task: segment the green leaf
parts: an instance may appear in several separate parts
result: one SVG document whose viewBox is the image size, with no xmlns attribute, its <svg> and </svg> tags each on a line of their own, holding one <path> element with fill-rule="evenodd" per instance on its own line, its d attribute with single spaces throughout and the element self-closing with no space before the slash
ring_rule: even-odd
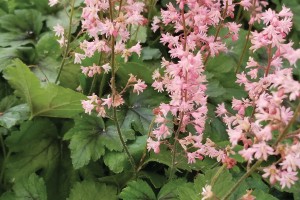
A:
<svg viewBox="0 0 300 200">
<path fill-rule="evenodd" d="M 65 9 L 63 9 L 52 15 L 47 15 L 46 18 L 46 25 L 50 30 L 54 29 L 52 28 L 58 24 L 59 24 L 65 28 L 65 30 L 68 30 L 69 24 L 69 16 Z M 80 9 L 74 9 L 71 31 L 73 33 L 76 31 L 80 21 L 81 12 Z"/>
<path fill-rule="evenodd" d="M 81 182 L 77 182 L 71 190 L 70 196 L 69 196 L 68 200 L 93 200 L 97 199 L 106 200 L 117 200 L 117 191 L 115 187 L 107 185 L 103 183 L 99 183 L 90 181 L 85 181 Z"/>
<path fill-rule="evenodd" d="M 47 57 L 58 58 L 60 55 L 61 57 L 61 49 L 58 42 L 57 41 L 58 38 L 54 36 L 55 35 L 51 32 L 47 32 L 40 38 L 35 47 L 36 49 L 37 55 L 41 58 Z"/>
<path fill-rule="evenodd" d="M 215 195 L 220 198 L 224 197 L 228 190 L 233 186 L 235 182 L 233 180 L 232 176 L 229 171 L 230 170 L 224 169 L 216 180 L 214 185 L 212 188 L 212 190 Z M 195 191 L 202 191 L 202 188 L 206 186 L 204 185 L 210 185 L 213 178 L 215 178 L 215 176 L 220 167 L 217 167 L 210 170 L 206 171 L 205 175 L 201 174 L 198 175 L 194 182 L 194 185 Z"/>
<path fill-rule="evenodd" d="M 20 33 L 26 33 L 28 36 L 28 38 L 33 38 L 38 36 L 42 29 L 43 23 L 43 19 L 42 15 L 39 11 L 31 9 L 22 9 L 24 10 L 19 9 L 21 10 L 16 10 L 15 9 L 14 14 L 10 14 L 2 16 L 0 19 L 0 27 L 4 29 L 9 32 Z"/>
<path fill-rule="evenodd" d="M 46 175 L 51 173 L 58 160 L 60 159 L 59 155 L 60 153 L 59 149 L 60 145 L 59 141 L 57 139 L 57 132 L 56 128 L 52 122 L 47 119 L 38 118 L 31 121 L 26 122 L 21 124 L 20 131 L 13 132 L 9 135 L 5 141 L 5 143 L 8 147 L 10 152 L 12 153 L 8 161 L 5 171 L 5 176 L 11 180 L 15 179 L 16 180 L 29 175 L 37 171 L 43 172 Z"/>
<path fill-rule="evenodd" d="M 160 59 L 161 55 L 162 55 L 159 49 L 157 49 L 149 47 L 144 47 L 142 50 L 141 57 L 143 61 L 146 60 L 153 60 Z"/>
<path fill-rule="evenodd" d="M 187 183 L 178 188 L 178 192 L 179 198 L 181 200 L 197 200 L 201 199 L 199 197 L 199 195 L 200 197 L 199 192 L 196 192 L 193 187 L 193 184 L 191 183 Z"/>
<path fill-rule="evenodd" d="M 181 169 L 186 170 L 190 172 L 193 170 L 203 170 L 208 167 L 209 167 L 215 163 L 217 162 L 213 160 L 208 158 L 207 158 L 201 161 L 200 160 L 193 164 L 188 164 L 188 161 L 184 151 L 179 147 L 178 146 L 176 153 L 176 157 L 175 155 L 176 162 L 175 166 L 177 169 Z M 156 162 L 167 165 L 168 167 L 172 166 L 172 154 L 171 150 L 166 147 L 165 145 L 161 145 L 160 148 L 160 153 L 157 154 L 151 151 L 149 156 L 150 157 L 146 159 L 145 164 L 149 163 L 150 162 Z"/>
<path fill-rule="evenodd" d="M 22 104 L 15 106 L 6 110 L 0 117 L 0 125 L 8 129 L 15 125 L 19 124 L 29 118 L 29 109 L 27 105 L 28 104 Z"/>
<path fill-rule="evenodd" d="M 132 25 L 130 30 L 131 40 L 138 41 L 142 43 L 145 43 L 147 39 L 147 28 L 144 26 Z"/>
<path fill-rule="evenodd" d="M 130 165 L 128 156 L 124 153 L 126 152 L 118 152 L 112 151 L 114 152 L 107 152 L 104 156 L 104 162 L 109 168 L 111 170 L 115 173 L 119 173 L 123 171 L 124 169 L 125 168 L 130 169 L 131 165 Z M 144 150 L 145 149 L 147 136 L 139 136 L 133 143 L 128 145 L 128 149 L 130 153 L 135 159 L 137 162 L 140 159 Z"/>
<path fill-rule="evenodd" d="M 139 177 L 143 177 L 149 179 L 152 184 L 155 188 L 160 188 L 166 183 L 167 179 L 166 177 L 152 171 L 143 171 L 139 172 Z"/>
<path fill-rule="evenodd" d="M 160 61 L 152 61 L 154 60 L 148 61 L 144 61 L 136 55 L 134 53 L 125 64 L 124 59 L 119 56 L 116 60 L 119 67 L 116 73 L 117 73 L 118 81 L 120 81 L 120 85 L 121 85 L 125 86 L 128 80 L 129 76 L 129 74 L 132 74 L 137 76 L 137 78 L 141 79 L 147 83 L 148 84 L 152 84 L 153 81 L 151 77 L 154 70 L 160 67 Z"/>
<path fill-rule="evenodd" d="M 56 117 L 65 118 L 71 118 L 75 115 L 82 112 L 82 108 L 80 100 L 85 99 L 85 96 L 79 93 L 73 91 L 69 89 L 58 86 L 54 84 L 49 83 L 44 87 L 41 86 L 39 81 L 37 77 L 29 70 L 27 66 L 17 59 L 14 63 L 15 67 L 8 67 L 5 71 L 4 76 L 15 90 L 15 94 L 25 100 L 29 106 L 31 113 L 31 118 L 38 116 Z"/>
<path fill-rule="evenodd" d="M 151 187 L 145 181 L 138 179 L 137 181 L 133 181 L 129 182 L 127 187 L 123 189 L 121 193 L 120 192 L 120 197 L 124 200 L 141 200 L 139 199 L 148 200 L 156 200 L 156 197 Z"/>
<path fill-rule="evenodd" d="M 156 199 L 160 200 L 179 199 L 178 189 L 181 185 L 182 186 L 186 184 L 186 181 L 182 179 L 176 179 L 169 182 L 162 187 L 158 194 L 158 198 Z"/>
<path fill-rule="evenodd" d="M 0 47 L 8 47 L 8 46 L 12 47 L 16 47 L 28 44 L 34 44 L 34 41 L 35 40 L 27 38 L 29 37 L 27 33 L 13 33 L 7 32 L 9 33 L 0 33 Z"/>
<path fill-rule="evenodd" d="M 255 189 L 252 193 L 252 195 L 256 197 L 256 199 L 269 200 L 277 200 L 279 199 L 267 193 L 263 190 L 259 189 Z"/>
<path fill-rule="evenodd" d="M 143 134 L 144 135 L 148 134 L 150 124 L 153 119 L 154 115 L 152 109 L 160 105 L 160 103 L 165 101 L 167 99 L 162 95 L 157 95 L 157 93 L 152 89 L 146 89 L 144 92 L 138 95 L 133 93 L 129 94 L 128 105 L 122 125 L 121 129 L 133 129 Z"/>
<path fill-rule="evenodd" d="M 225 89 L 220 85 L 219 81 L 213 80 L 208 83 L 207 88 L 206 94 L 210 97 L 216 97 L 224 95 L 226 93 L 226 89 Z"/>
<path fill-rule="evenodd" d="M 13 188 L 15 195 L 15 199 L 18 200 L 25 200 L 23 199 L 30 200 L 37 200 L 35 199 L 42 200 L 46 200 L 47 198 L 46 188 L 44 180 L 40 177 L 33 173 L 29 177 L 25 177 L 19 181 L 17 181 L 13 187 Z"/>
<path fill-rule="evenodd" d="M 122 146 L 116 129 L 112 126 L 105 128 L 102 118 L 96 116 L 90 115 L 82 115 L 84 116 L 75 118 L 75 126 L 65 135 L 64 139 L 70 140 L 70 144 L 69 147 L 71 151 L 71 156 L 73 165 L 76 170 L 88 164 L 90 160 L 97 161 L 100 157 L 104 155 L 105 151 L 105 147 L 111 150 L 122 151 Z"/>
</svg>

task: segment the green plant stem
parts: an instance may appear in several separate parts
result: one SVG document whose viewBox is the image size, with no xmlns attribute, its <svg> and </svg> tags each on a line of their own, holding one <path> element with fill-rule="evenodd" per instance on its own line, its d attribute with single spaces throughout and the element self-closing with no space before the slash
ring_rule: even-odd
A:
<svg viewBox="0 0 300 200">
<path fill-rule="evenodd" d="M 248 29 L 248 30 L 245 43 L 243 49 L 242 53 L 239 59 L 238 64 L 235 71 L 236 75 L 238 73 L 240 68 L 245 54 L 247 49 L 248 44 L 250 37 L 251 30 L 252 28 L 252 24 L 251 24 Z"/>
<path fill-rule="evenodd" d="M 143 153 L 138 166 L 137 169 L 137 171 L 140 171 L 144 163 L 147 153 L 147 143 L 144 149 Z M 147 138 L 149 138 L 151 134 L 155 120 L 155 116 L 154 116 L 149 126 L 149 128 Z"/>
<path fill-rule="evenodd" d="M 286 135 L 288 133 L 289 129 L 295 121 L 297 118 L 300 112 L 300 102 L 297 107 L 291 120 L 290 120 L 288 124 L 283 131 L 278 137 L 275 143 L 275 146 L 277 146 Z"/>
<path fill-rule="evenodd" d="M 217 28 L 217 30 L 214 37 L 214 41 L 215 43 L 218 37 L 222 26 L 225 19 L 223 18 L 225 18 L 228 7 L 228 2 L 226 1 L 225 9 L 224 10 L 222 14 L 222 19 Z M 203 63 L 204 67 L 205 66 L 210 56 L 210 51 L 205 58 L 204 62 Z"/>
<path fill-rule="evenodd" d="M 63 58 L 61 64 L 59 68 L 59 71 L 55 81 L 55 83 L 56 85 L 59 80 L 60 76 L 66 61 L 66 59 L 69 53 L 71 36 L 72 34 L 71 35 L 72 29 L 72 23 L 74 11 L 74 8 L 75 0 L 72 0 L 71 3 L 71 13 L 69 18 L 68 33 L 67 41 L 67 45 L 64 52 Z"/>
<path fill-rule="evenodd" d="M 263 160 L 261 159 L 257 161 L 256 162 L 242 177 L 233 185 L 233 186 L 226 194 L 222 199 L 223 200 L 227 200 L 240 185 L 242 182 L 243 181 L 248 177 L 259 167 Z"/>
<path fill-rule="evenodd" d="M 2 182 L 3 183 L 4 182 L 3 179 L 5 168 L 8 160 L 12 152 L 10 151 L 9 150 L 3 161 L 0 174 L 0 182 L 1 180 L 0 184 Z"/>
<path fill-rule="evenodd" d="M 173 149 L 171 161 L 171 165 L 170 170 L 169 180 L 172 180 L 175 172 L 174 173 L 176 166 L 175 168 L 176 162 L 176 154 L 178 139 L 180 131 L 181 128 L 184 115 L 184 112 L 180 112 L 180 121 L 177 129 L 175 133 Z M 186 45 L 187 31 L 185 23 L 184 9 L 182 9 L 181 12 L 182 22 L 184 30 L 184 43 L 183 50 L 186 51 Z M 187 90 L 186 89 L 184 93 L 185 102 L 187 99 Z M 185 80 L 187 83 L 187 71 L 185 74 Z"/>
<path fill-rule="evenodd" d="M 226 166 L 224 163 L 218 170 L 216 174 L 215 174 L 211 180 L 211 183 L 210 184 L 213 189 L 213 187 L 214 185 L 218 179 L 220 175 L 226 167 Z"/>
<path fill-rule="evenodd" d="M 120 125 L 118 121 L 117 114 L 117 108 L 113 106 L 113 118 L 115 125 L 116 125 L 118 134 L 123 147 L 128 157 L 133 169 L 135 179 L 136 177 L 137 179 L 137 174 L 135 162 L 131 154 L 130 153 L 128 148 L 123 137 L 121 130 Z M 116 92 L 116 87 L 115 78 L 116 74 L 115 63 L 115 40 L 114 36 L 111 36 L 111 63 L 112 75 L 111 82 L 112 94 L 113 104 L 114 104 Z M 113 16 L 112 5 L 113 7 L 111 0 L 109 0 L 109 4 L 110 20 L 113 21 Z"/>
<path fill-rule="evenodd" d="M 0 141 L 2 149 L 3 156 L 4 160 L 6 156 L 6 151 L 4 142 L 2 134 L 0 134 Z"/>
<path fill-rule="evenodd" d="M 268 50 L 268 63 L 265 73 L 265 77 L 267 77 L 268 76 L 271 65 L 272 57 L 272 47 L 271 43 L 268 47 L 267 52 Z"/>
<path fill-rule="evenodd" d="M 99 95 L 97 96 L 101 97 L 103 94 L 104 87 L 107 76 L 107 74 L 105 73 L 103 73 L 102 76 L 99 88 Z"/>
</svg>

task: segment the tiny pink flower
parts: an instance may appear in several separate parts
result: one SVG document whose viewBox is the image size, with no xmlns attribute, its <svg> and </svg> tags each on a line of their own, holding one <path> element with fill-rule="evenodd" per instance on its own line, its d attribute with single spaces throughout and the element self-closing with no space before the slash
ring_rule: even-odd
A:
<svg viewBox="0 0 300 200">
<path fill-rule="evenodd" d="M 145 90 L 147 86 L 144 81 L 143 82 L 140 78 L 135 85 L 134 83 L 134 87 L 133 92 L 139 94 L 141 91 L 142 93 L 144 89 Z"/>
<path fill-rule="evenodd" d="M 49 0 L 48 6 L 49 5 L 51 7 L 52 7 L 57 4 L 58 4 L 59 1 L 57 0 Z"/>
</svg>

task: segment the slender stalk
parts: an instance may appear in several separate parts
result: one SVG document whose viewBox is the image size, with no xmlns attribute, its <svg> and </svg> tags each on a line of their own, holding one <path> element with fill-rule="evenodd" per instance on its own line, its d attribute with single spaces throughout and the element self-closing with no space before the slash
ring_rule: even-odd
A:
<svg viewBox="0 0 300 200">
<path fill-rule="evenodd" d="M 272 57 L 272 48 L 271 43 L 268 47 L 268 51 L 267 49 L 268 53 L 268 63 L 265 73 L 265 77 L 268 76 L 271 65 Z"/>
<path fill-rule="evenodd" d="M 226 1 L 225 9 L 224 10 L 222 14 L 222 18 L 217 28 L 217 30 L 215 34 L 214 41 L 214 42 L 216 41 L 218 37 L 222 26 L 225 19 L 226 14 L 228 7 L 228 2 Z M 203 63 L 204 67 L 205 66 L 210 56 L 210 51 L 205 58 L 204 62 Z"/>
<path fill-rule="evenodd" d="M 251 30 L 252 28 L 252 24 L 251 24 L 248 29 L 248 30 L 245 43 L 243 49 L 241 56 L 240 56 L 238 64 L 235 72 L 236 74 L 239 73 L 239 70 L 241 66 L 244 56 L 246 52 L 250 37 Z"/>
<path fill-rule="evenodd" d="M 6 151 L 4 142 L 2 134 L 0 134 L 0 141 L 2 149 L 3 156 L 4 160 L 6 156 Z"/>
<path fill-rule="evenodd" d="M 0 174 L 0 182 L 3 182 L 3 178 L 6 165 L 9 158 L 12 152 L 10 151 L 9 150 L 6 156 L 3 161 Z"/>
<path fill-rule="evenodd" d="M 263 160 L 261 159 L 257 161 L 256 162 L 253 166 L 252 164 L 252 167 L 240 178 L 226 194 L 222 199 L 223 200 L 227 200 L 240 185 L 242 182 L 243 181 L 248 177 L 259 167 Z"/>
<path fill-rule="evenodd" d="M 180 132 L 181 125 L 182 125 L 183 118 L 183 114 L 182 112 L 179 125 L 177 131 L 176 130 L 175 135 L 173 149 L 171 160 L 171 164 L 170 171 L 169 180 L 172 180 L 175 173 L 175 171 L 174 173 L 176 166 L 175 168 L 176 162 L 176 153 L 178 137 Z"/>
<path fill-rule="evenodd" d="M 143 154 L 140 160 L 138 167 L 137 166 L 137 171 L 140 171 L 144 163 L 147 153 L 147 144 L 144 149 Z M 150 124 L 148 132 L 147 138 L 149 138 L 152 131 L 155 120 L 155 118 L 154 116 Z"/>
<path fill-rule="evenodd" d="M 295 121 L 297 118 L 300 112 L 300 103 L 299 103 L 296 109 L 292 118 L 289 122 L 288 124 L 283 131 L 278 137 L 275 143 L 275 146 L 277 146 L 286 135 L 287 134 L 289 129 Z"/>
<path fill-rule="evenodd" d="M 211 180 L 211 183 L 210 184 L 213 189 L 213 187 L 214 185 L 218 179 L 220 175 L 226 167 L 225 163 L 224 165 L 223 163 L 222 168 L 221 166 Z"/>
<path fill-rule="evenodd" d="M 116 125 L 118 134 L 123 147 L 129 159 L 130 163 L 132 166 L 135 178 L 137 175 L 136 167 L 134 159 L 130 153 L 128 148 L 123 137 L 121 130 L 120 125 L 118 121 L 117 114 L 117 108 L 115 107 L 113 107 L 113 118 L 115 125 Z M 115 100 L 115 95 L 117 94 L 116 87 L 115 78 L 116 74 L 115 63 L 115 40 L 114 36 L 111 36 L 111 64 L 112 74 L 111 83 L 112 93 L 113 105 Z M 113 13 L 112 8 L 113 6 L 111 0 L 109 0 L 109 4 L 110 16 L 111 21 L 113 21 Z"/>
<path fill-rule="evenodd" d="M 178 140 L 179 135 L 183 120 L 184 114 L 184 112 L 180 112 L 180 121 L 176 133 L 175 131 L 175 135 L 173 149 L 171 163 L 170 171 L 169 180 L 172 180 L 173 178 L 176 162 L 176 152 Z M 184 43 L 183 50 L 186 51 L 187 33 L 187 31 L 185 23 L 184 8 L 180 10 L 182 11 L 181 12 L 182 22 L 184 30 Z M 186 102 L 187 98 L 187 90 L 185 90 L 184 95 L 184 99 Z M 185 80 L 187 83 L 187 72 L 185 72 Z"/>
<path fill-rule="evenodd" d="M 94 88 L 95 88 L 95 83 L 96 85 L 98 75 L 96 75 L 98 74 L 94 75 L 92 82 L 92 84 L 88 94 L 91 95 Z M 101 51 L 97 65 L 100 66 L 101 65 L 102 57 L 102 53 Z M 99 97 L 101 97 L 100 95 Z"/>
<path fill-rule="evenodd" d="M 106 81 L 107 75 L 106 73 L 103 73 L 102 76 L 99 88 L 99 92 L 98 96 L 101 97 L 103 94 L 104 86 Z"/>
<path fill-rule="evenodd" d="M 63 58 L 61 64 L 59 68 L 59 71 L 55 81 L 55 83 L 56 85 L 59 80 L 60 76 L 66 61 L 66 59 L 69 53 L 71 36 L 72 28 L 72 21 L 74 12 L 74 8 L 75 0 L 72 0 L 71 3 L 71 13 L 69 19 L 68 31 L 67 44 L 66 48 L 64 52 Z"/>
<path fill-rule="evenodd" d="M 249 26 L 246 38 L 246 41 L 243 49 L 242 54 L 239 59 L 239 61 L 235 72 L 236 74 L 238 73 L 241 66 L 242 60 L 243 62 L 244 55 L 246 51 L 247 47 L 250 37 L 251 30 L 253 26 L 253 24 L 249 24 L 251 25 Z M 252 8 L 255 12 L 255 8 L 256 0 L 253 0 L 253 6 Z M 241 6 L 240 7 L 241 9 Z"/>
</svg>

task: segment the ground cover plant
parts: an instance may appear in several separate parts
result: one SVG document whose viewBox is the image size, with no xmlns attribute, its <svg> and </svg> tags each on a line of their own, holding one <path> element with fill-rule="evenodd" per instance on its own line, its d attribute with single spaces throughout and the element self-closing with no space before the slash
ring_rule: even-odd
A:
<svg viewBox="0 0 300 200">
<path fill-rule="evenodd" d="M 246 200 L 300 199 L 299 171 L 300 167 L 300 85 L 299 50 L 300 34 L 300 5 L 297 0 L 145 0 L 1 0 L 0 5 L 0 110 L 0 199 L 58 199 L 111 200 L 115 199 L 134 200 L 140 199 L 157 200 L 173 199 L 184 200 L 208 199 L 215 200 L 241 199 Z"/>
</svg>

